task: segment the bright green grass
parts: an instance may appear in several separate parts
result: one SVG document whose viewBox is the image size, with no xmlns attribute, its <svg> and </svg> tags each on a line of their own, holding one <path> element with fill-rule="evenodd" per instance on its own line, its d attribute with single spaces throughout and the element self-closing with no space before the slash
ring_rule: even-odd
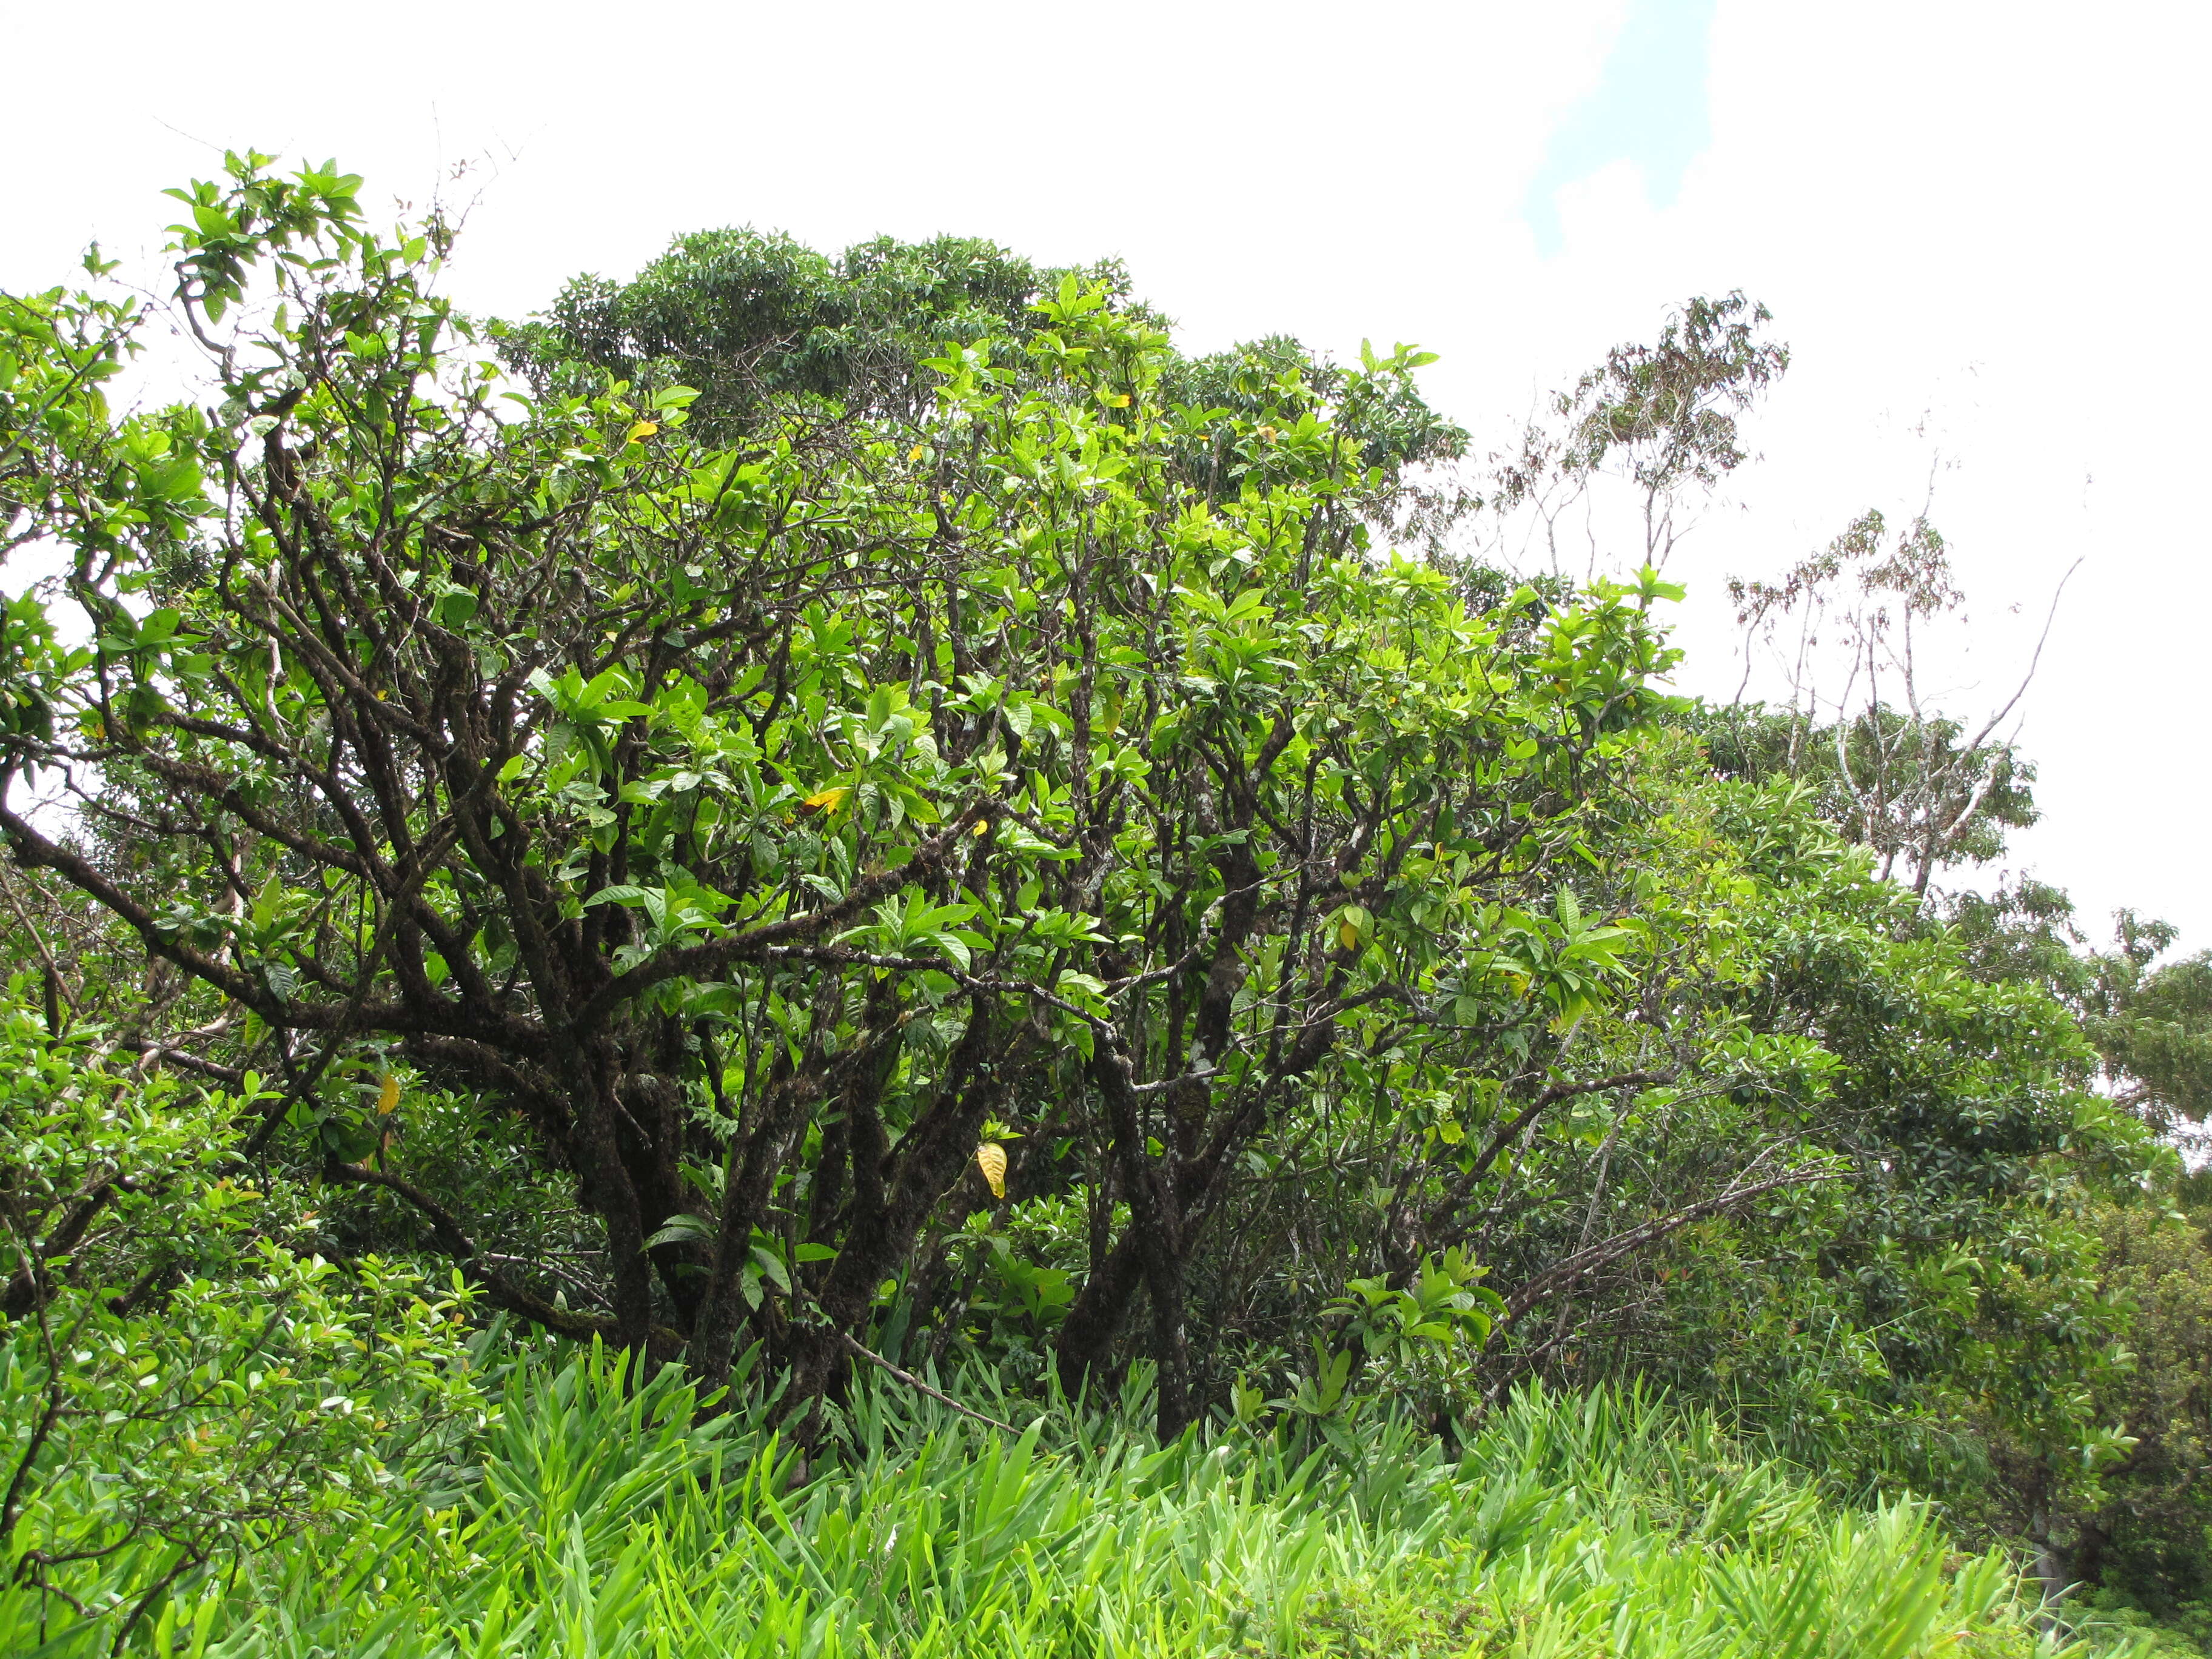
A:
<svg viewBox="0 0 2212 1659">
<path fill-rule="evenodd" d="M 1232 1431 L 1166 1447 L 1057 1412 L 1016 1439 L 979 1427 L 888 1386 L 862 1392 L 847 1420 L 847 1450 L 799 1482 L 760 1411 L 692 1427 L 691 1396 L 671 1377 L 628 1394 L 614 1362 L 591 1355 L 512 1382 L 477 1484 L 428 1523 L 398 1516 L 357 1535 L 293 1540 L 235 1580 L 179 1598 L 147 1636 L 170 1656 L 622 1659 L 908 1656 L 1477 1655 L 1860 1659 L 2035 1653 L 2012 1571 L 2000 1557 L 1961 1560 L 1920 1507 L 1838 1515 L 1771 1468 L 1745 1465 L 1711 1427 L 1636 1399 L 1528 1395 L 1502 1411 L 1455 1463 L 1408 1431 L 1376 1424 L 1353 1461 L 1331 1448 L 1299 1458 L 1276 1440 Z"/>
</svg>

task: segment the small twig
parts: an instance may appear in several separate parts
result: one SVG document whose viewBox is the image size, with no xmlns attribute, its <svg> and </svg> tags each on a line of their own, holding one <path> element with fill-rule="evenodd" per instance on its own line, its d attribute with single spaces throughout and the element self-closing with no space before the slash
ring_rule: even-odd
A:
<svg viewBox="0 0 2212 1659">
<path fill-rule="evenodd" d="M 558 1253 L 548 1252 L 534 1257 L 520 1257 L 486 1251 L 477 1259 L 495 1264 L 536 1268 L 556 1279 L 601 1308 L 608 1306 L 607 1299 L 601 1288 L 558 1264 Z"/>
<path fill-rule="evenodd" d="M 1019 1436 L 1023 1431 L 966 1407 L 946 1394 L 860 1343 L 857 1339 L 839 1329 L 835 1334 L 853 1352 L 884 1370 L 896 1380 L 934 1399 L 960 1414 L 1008 1434 Z"/>
</svg>

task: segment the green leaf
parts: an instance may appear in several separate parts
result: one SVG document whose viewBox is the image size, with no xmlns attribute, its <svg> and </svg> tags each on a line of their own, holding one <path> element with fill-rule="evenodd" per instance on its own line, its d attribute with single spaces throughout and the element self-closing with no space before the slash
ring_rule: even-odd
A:
<svg viewBox="0 0 2212 1659">
<path fill-rule="evenodd" d="M 708 1218 L 697 1214 L 686 1212 L 675 1215 L 644 1242 L 647 1249 L 674 1243 L 712 1243 L 716 1237 L 716 1228 Z"/>
<path fill-rule="evenodd" d="M 787 1296 L 791 1293 L 792 1287 L 788 1271 L 781 1255 L 766 1245 L 756 1242 L 750 1248 L 750 1258 L 764 1278 Z"/>
</svg>

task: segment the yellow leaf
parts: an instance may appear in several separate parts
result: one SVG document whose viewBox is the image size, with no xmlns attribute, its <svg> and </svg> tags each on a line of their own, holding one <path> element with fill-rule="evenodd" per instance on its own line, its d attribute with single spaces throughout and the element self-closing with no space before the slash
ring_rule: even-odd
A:
<svg viewBox="0 0 2212 1659">
<path fill-rule="evenodd" d="M 655 422 L 640 420 L 630 428 L 626 441 L 634 442 L 655 435 L 659 428 Z"/>
<path fill-rule="evenodd" d="M 1004 1147 L 994 1143 L 985 1142 L 979 1145 L 975 1153 L 975 1159 L 994 1197 L 1004 1198 L 1006 1192 L 1006 1156 Z"/>
<path fill-rule="evenodd" d="M 1340 922 L 1338 932 L 1340 946 L 1347 950 L 1356 948 L 1359 941 L 1359 929 L 1354 922 L 1348 920 Z"/>
<path fill-rule="evenodd" d="M 979 819 L 971 830 L 973 836 L 980 837 L 988 833 L 991 826 L 988 819 Z"/>
<path fill-rule="evenodd" d="M 399 1099 L 399 1087 L 395 1075 L 386 1074 L 383 1079 L 377 1103 L 377 1110 L 380 1115 L 389 1115 L 395 1109 Z"/>
<path fill-rule="evenodd" d="M 909 461 L 917 461 L 923 458 L 926 453 L 926 446 L 918 443 L 913 447 L 909 455 Z"/>
<path fill-rule="evenodd" d="M 825 789 L 806 797 L 802 804 L 805 807 L 835 813 L 851 793 L 850 786 L 840 786 Z"/>
</svg>

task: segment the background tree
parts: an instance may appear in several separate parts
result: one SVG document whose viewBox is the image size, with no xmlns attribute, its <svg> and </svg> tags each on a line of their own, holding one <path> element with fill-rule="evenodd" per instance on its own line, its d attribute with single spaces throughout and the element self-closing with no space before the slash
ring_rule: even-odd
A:
<svg viewBox="0 0 2212 1659">
<path fill-rule="evenodd" d="M 1935 709 L 1921 684 L 1919 635 L 1940 618 L 1959 613 L 1965 597 L 1953 580 L 1944 541 L 1923 513 L 1891 541 L 1883 515 L 1869 510 L 1820 553 L 1797 564 L 1780 583 L 1731 581 L 1745 635 L 1745 687 L 1759 650 L 1777 651 L 1787 627 L 1796 634 L 1778 653 L 1790 693 L 1784 709 L 1737 703 L 1715 722 L 1722 764 L 1753 775 L 1782 773 L 1820 791 L 1827 813 L 1854 840 L 1875 850 L 1883 878 L 1895 878 L 1923 899 L 1937 871 L 1954 863 L 1985 863 L 2002 850 L 2002 830 L 2033 823 L 2032 766 L 2017 752 L 2015 714 L 2033 675 L 2058 599 L 2019 684 L 2005 701 L 1974 724 Z M 1823 679 L 1824 672 L 1842 673 L 1840 690 Z"/>
<path fill-rule="evenodd" d="M 948 343 L 998 343 L 1008 364 L 1020 362 L 1019 346 L 1041 325 L 1030 307 L 1066 276 L 1105 292 L 1120 309 L 1130 307 L 1127 274 L 1111 261 L 1081 269 L 1040 268 L 988 240 L 946 236 L 921 244 L 878 237 L 831 259 L 783 235 L 741 228 L 685 234 L 627 283 L 584 275 L 568 283 L 544 317 L 496 330 L 500 354 L 543 394 L 593 392 L 611 376 L 642 386 L 688 386 L 699 394 L 690 409 L 699 435 L 714 442 L 735 442 L 779 409 L 806 408 L 821 416 L 918 418 L 933 405 L 937 376 L 922 367 Z"/>
<path fill-rule="evenodd" d="M 934 404 L 939 375 L 927 366 L 950 343 L 987 350 L 994 369 L 1033 380 L 1040 366 L 1024 348 L 1047 323 L 1037 307 L 1069 278 L 1103 295 L 1109 310 L 1164 331 L 1166 320 L 1133 296 L 1127 273 L 1114 260 L 1073 268 L 1039 267 L 988 241 L 946 236 L 921 244 L 878 237 L 830 258 L 779 234 L 737 228 L 686 234 L 626 283 L 586 276 L 571 280 L 543 318 L 494 328 L 500 356 L 541 392 L 589 392 L 611 375 L 647 389 L 682 384 L 699 392 L 688 410 L 696 437 L 733 444 L 777 414 L 801 413 L 817 422 L 923 419 Z M 1293 338 L 1278 335 L 1192 359 L 1158 339 L 1161 404 L 1184 412 L 1172 451 L 1183 472 L 1213 501 L 1236 499 L 1248 474 L 1262 477 L 1283 452 L 1251 444 L 1254 433 L 1326 431 L 1343 479 L 1329 501 L 1376 515 L 1410 511 L 1422 493 L 1421 470 L 1462 456 L 1467 434 L 1430 408 L 1409 372 L 1435 359 L 1401 345 L 1385 361 L 1366 348 L 1357 372 L 1318 358 Z"/>
<path fill-rule="evenodd" d="M 2212 1108 L 2212 952 L 2202 951 L 2162 963 L 2158 959 L 2179 938 L 2178 929 L 2123 909 L 2117 917 L 2113 950 L 2091 955 L 2089 981 L 2081 995 L 2084 1029 L 2102 1050 L 2106 1076 L 2118 1099 L 2161 1131 L 2181 1133 L 2184 1125 L 2202 1126 Z"/>
<path fill-rule="evenodd" d="M 1698 505 L 1747 459 L 1739 421 L 1789 367 L 1788 347 L 1765 336 L 1772 314 L 1763 306 L 1733 290 L 1723 297 L 1695 296 L 1668 314 L 1656 342 L 1623 342 L 1567 390 L 1553 394 L 1522 432 L 1516 447 L 1489 457 L 1486 478 L 1473 494 L 1481 508 L 1478 562 L 1586 581 L 1630 563 L 1665 570 L 1675 545 L 1693 526 Z"/>
</svg>

